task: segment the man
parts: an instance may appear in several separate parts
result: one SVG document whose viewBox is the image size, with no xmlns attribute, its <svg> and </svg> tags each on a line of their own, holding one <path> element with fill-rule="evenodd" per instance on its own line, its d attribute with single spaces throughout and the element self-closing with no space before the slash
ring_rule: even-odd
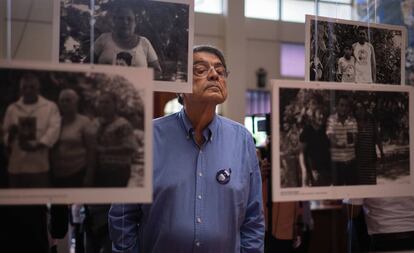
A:
<svg viewBox="0 0 414 253">
<path fill-rule="evenodd" d="M 326 134 L 326 117 L 323 111 L 323 99 L 319 94 L 314 94 L 309 101 L 309 106 L 307 114 L 307 119 L 303 130 L 300 135 L 300 147 L 301 151 L 299 156 L 302 178 L 302 186 L 329 186 L 331 183 L 331 157 L 329 149 L 330 145 L 328 137 Z"/>
<path fill-rule="evenodd" d="M 346 200 L 348 209 L 351 208 L 350 212 L 352 216 L 349 221 L 354 223 L 352 227 L 357 226 L 360 221 L 355 219 L 361 214 L 365 216 L 366 227 L 356 235 L 354 243 L 359 242 L 360 252 L 413 252 L 414 248 L 414 196 L 406 196 L 404 197 L 391 197 L 356 199 Z M 356 231 L 348 231 L 351 233 Z"/>
<path fill-rule="evenodd" d="M 32 74 L 25 74 L 20 80 L 20 86 L 21 98 L 16 102 L 10 105 L 7 109 L 4 120 L 3 129 L 5 133 L 5 142 L 10 152 L 8 169 L 10 187 L 45 187 L 49 186 L 49 150 L 55 143 L 59 137 L 60 127 L 60 116 L 56 104 L 39 95 L 40 83 L 36 75 Z"/>
<path fill-rule="evenodd" d="M 333 176 L 332 174 L 333 185 L 355 185 L 357 180 L 355 157 L 355 148 L 357 129 L 357 124 L 355 118 L 349 115 L 349 102 L 348 97 L 342 95 L 338 97 L 336 109 L 337 113 L 329 116 L 327 123 L 327 128 L 326 132 L 330 141 Z"/>
<path fill-rule="evenodd" d="M 136 244 L 140 252 L 212 252 L 216 253 L 263 252 L 264 230 L 260 171 L 252 137 L 244 127 L 230 120 L 215 114 L 216 105 L 223 103 L 227 96 L 227 69 L 223 55 L 218 49 L 208 46 L 196 46 L 193 52 L 193 94 L 180 94 L 179 99 L 185 107 L 180 112 L 154 121 L 154 142 L 153 203 L 149 205 L 113 205 L 109 213 L 110 231 L 114 252 L 132 252 Z"/>
<path fill-rule="evenodd" d="M 360 30 L 358 34 L 358 42 L 354 43 L 352 47 L 354 56 L 356 60 L 355 65 L 355 81 L 358 83 L 376 83 L 376 68 L 375 51 L 373 46 L 367 40 L 367 34 L 365 30 Z"/>
<path fill-rule="evenodd" d="M 338 62 L 338 80 L 341 80 L 341 82 L 355 82 L 355 62 L 356 62 L 355 58 L 352 54 L 352 49 L 350 45 L 345 45 L 344 48 L 344 56 L 339 59 Z"/>
<path fill-rule="evenodd" d="M 3 130 L 5 134 L 5 143 L 9 151 L 9 162 L 8 166 L 9 182 L 9 187 L 14 188 L 43 188 L 49 186 L 49 159 L 48 154 L 50 149 L 58 139 L 60 130 L 60 117 L 57 105 L 39 95 L 40 83 L 37 76 L 30 73 L 25 73 L 20 79 L 20 90 L 21 98 L 16 102 L 8 106 L 5 116 L 3 126 Z M 0 223 L 2 227 L 0 234 L 4 247 L 4 252 L 49 252 L 49 247 L 47 223 L 47 207 L 44 205 L 36 205 L 32 206 L 1 206 Z"/>
</svg>

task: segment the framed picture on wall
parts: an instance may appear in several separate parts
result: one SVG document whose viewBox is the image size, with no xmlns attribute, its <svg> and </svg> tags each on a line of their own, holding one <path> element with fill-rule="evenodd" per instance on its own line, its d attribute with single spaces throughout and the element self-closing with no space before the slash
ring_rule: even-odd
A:
<svg viewBox="0 0 414 253">
<path fill-rule="evenodd" d="M 125 68 L 114 66 L 98 66 L 65 64 L 55 65 L 38 62 L 0 62 L 0 79 L 2 84 L 0 95 L 2 127 L 2 137 L 0 157 L 0 204 L 82 203 L 150 202 L 152 194 L 152 105 L 152 70 L 147 68 Z"/>
<path fill-rule="evenodd" d="M 116 65 L 135 67 L 149 67 L 154 69 L 154 89 L 158 91 L 183 92 L 192 92 L 192 52 L 194 28 L 194 15 L 193 0 L 150 0 L 146 1 L 124 0 L 84 0 L 80 1 L 58 0 L 54 7 L 54 59 L 59 62 Z"/>
<path fill-rule="evenodd" d="M 413 137 L 413 93 L 411 88 L 407 86 L 352 84 L 339 87 L 336 83 L 272 80 L 273 88 L 272 129 L 272 161 L 273 201 L 356 198 L 398 196 L 411 195 L 414 189 L 413 152 L 412 153 Z"/>
<path fill-rule="evenodd" d="M 307 15 L 306 18 L 306 35 L 305 39 L 306 57 L 305 80 L 316 81 L 358 83 L 371 83 L 401 85 L 405 83 L 405 50 L 407 43 L 407 33 L 405 27 L 399 26 L 360 22 Z"/>
</svg>

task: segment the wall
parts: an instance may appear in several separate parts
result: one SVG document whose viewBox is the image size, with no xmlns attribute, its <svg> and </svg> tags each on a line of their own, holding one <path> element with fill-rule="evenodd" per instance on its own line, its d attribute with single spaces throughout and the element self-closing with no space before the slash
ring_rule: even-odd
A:
<svg viewBox="0 0 414 253">
<path fill-rule="evenodd" d="M 268 73 L 268 79 L 280 78 L 280 57 L 279 47 L 282 42 L 304 43 L 305 32 L 305 28 L 304 24 L 293 23 L 244 18 L 244 8 L 242 4 L 244 1 L 229 0 L 228 3 L 235 10 L 240 11 L 237 13 L 231 12 L 222 16 L 198 13 L 195 16 L 195 43 L 206 43 L 214 45 L 224 50 L 226 57 L 229 62 L 228 66 L 231 73 L 228 82 L 230 95 L 227 102 L 224 105 L 223 114 L 237 121 L 242 122 L 244 118 L 245 109 L 244 94 L 247 89 L 256 89 L 256 77 L 255 73 L 258 68 L 262 67 L 266 69 Z M 243 15 L 243 20 L 234 23 L 225 21 L 234 17 L 239 17 Z M 270 89 L 269 83 L 265 89 Z M 244 56 L 240 62 L 240 55 Z M 234 81 L 234 76 L 238 77 Z M 236 46 L 237 50 L 233 50 Z"/>
<path fill-rule="evenodd" d="M 231 73 L 228 82 L 230 95 L 222 110 L 223 114 L 237 121 L 242 122 L 245 111 L 244 93 L 246 89 L 256 89 L 256 81 L 255 72 L 260 66 L 268 70 L 268 79 L 279 77 L 279 45 L 283 42 L 290 42 L 303 43 L 305 34 L 304 24 L 291 23 L 244 18 L 244 0 L 227 0 L 225 15 L 216 15 L 196 13 L 195 18 L 195 31 L 194 44 L 212 44 L 224 50 Z M 12 31 L 11 42 L 11 52 L 13 59 L 50 61 L 52 58 L 53 0 L 12 0 L 12 18 L 11 27 Z M 0 0 L 0 32 L 1 36 L 0 43 L 0 57 L 6 58 L 6 11 L 5 5 L 8 0 Z"/>
</svg>

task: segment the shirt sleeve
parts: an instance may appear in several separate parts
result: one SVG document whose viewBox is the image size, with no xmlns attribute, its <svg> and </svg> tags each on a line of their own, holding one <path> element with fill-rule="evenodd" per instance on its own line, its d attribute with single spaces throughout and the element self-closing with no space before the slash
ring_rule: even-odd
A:
<svg viewBox="0 0 414 253">
<path fill-rule="evenodd" d="M 40 137 L 39 142 L 49 147 L 50 148 L 56 143 L 59 137 L 61 124 L 61 119 L 59 111 L 56 105 L 52 102 L 50 102 L 50 106 L 49 117 L 47 118 L 48 122 L 48 126 L 46 131 L 44 135 Z"/>
<path fill-rule="evenodd" d="M 103 50 L 106 39 L 107 41 L 107 36 L 104 32 L 104 34 L 102 34 L 95 40 L 94 45 L 94 54 L 99 57 Z"/>
<path fill-rule="evenodd" d="M 151 43 L 147 38 L 143 37 L 140 38 L 143 40 L 146 50 L 147 54 L 147 63 L 153 62 L 159 59 Z"/>
<path fill-rule="evenodd" d="M 13 119 L 12 118 L 13 112 L 12 105 L 11 105 L 7 108 L 6 113 L 3 122 L 3 140 L 6 146 L 7 144 L 8 146 L 9 129 L 13 123 Z"/>
<path fill-rule="evenodd" d="M 110 209 L 108 216 L 109 228 L 109 235 L 112 242 L 112 253 L 132 253 L 137 246 L 138 234 L 138 226 L 141 215 L 141 210 L 140 205 L 136 204 L 113 204 Z"/>
<path fill-rule="evenodd" d="M 240 229 L 241 245 L 241 253 L 258 253 L 264 251 L 264 237 L 265 229 L 263 209 L 262 194 L 261 177 L 259 163 L 256 155 L 255 148 L 252 138 L 248 138 L 249 156 L 250 160 L 250 166 L 252 166 L 252 169 L 250 173 L 250 177 L 249 194 L 245 217 L 244 221 Z"/>
<path fill-rule="evenodd" d="M 341 74 L 342 74 L 342 59 L 341 57 L 338 61 L 338 73 Z"/>
<path fill-rule="evenodd" d="M 327 121 L 326 134 L 334 134 L 333 123 L 334 125 L 334 120 L 332 116 L 330 116 Z"/>
</svg>

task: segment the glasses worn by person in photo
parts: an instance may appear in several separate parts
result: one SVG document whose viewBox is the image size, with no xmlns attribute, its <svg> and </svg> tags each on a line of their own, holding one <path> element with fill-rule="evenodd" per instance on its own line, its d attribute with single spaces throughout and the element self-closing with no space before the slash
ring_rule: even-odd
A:
<svg viewBox="0 0 414 253">
<path fill-rule="evenodd" d="M 215 69 L 214 70 L 220 78 L 225 78 L 227 77 L 229 73 L 221 63 L 216 64 L 212 66 L 207 62 L 198 62 L 193 65 L 193 74 L 198 77 L 203 77 L 201 78 L 207 77 L 211 70 L 211 69 Z"/>
</svg>

